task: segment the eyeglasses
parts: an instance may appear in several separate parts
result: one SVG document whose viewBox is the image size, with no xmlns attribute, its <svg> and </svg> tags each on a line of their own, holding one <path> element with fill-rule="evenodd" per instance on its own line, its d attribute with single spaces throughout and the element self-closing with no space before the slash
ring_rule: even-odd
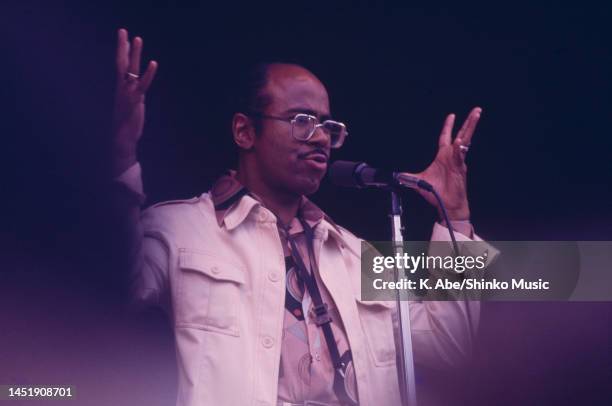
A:
<svg viewBox="0 0 612 406">
<path fill-rule="evenodd" d="M 254 115 L 261 118 L 277 120 L 291 123 L 292 129 L 292 136 L 299 141 L 308 141 L 319 127 L 330 137 L 330 147 L 335 149 L 342 146 L 348 133 L 346 129 L 346 124 L 331 120 L 326 120 L 320 124 L 318 118 L 309 114 L 299 113 L 292 118 L 286 118 L 255 113 Z"/>
</svg>

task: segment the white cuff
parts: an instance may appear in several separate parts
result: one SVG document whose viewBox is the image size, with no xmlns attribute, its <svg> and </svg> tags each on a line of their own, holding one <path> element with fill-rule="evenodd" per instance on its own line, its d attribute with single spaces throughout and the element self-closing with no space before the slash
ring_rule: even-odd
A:
<svg viewBox="0 0 612 406">
<path fill-rule="evenodd" d="M 468 221 L 469 226 L 467 227 L 453 227 L 456 240 L 459 241 L 483 241 L 480 237 L 473 232 L 473 228 Z M 432 234 L 431 241 L 451 241 L 450 234 L 448 228 L 437 222 L 434 225 Z M 469 230 L 473 237 L 471 238 L 462 232 L 468 231 Z M 454 226 L 457 221 L 451 221 L 451 224 Z"/>
<path fill-rule="evenodd" d="M 126 187 L 130 191 L 137 195 L 141 203 L 144 203 L 145 197 L 143 187 L 142 176 L 141 174 L 142 172 L 140 164 L 136 162 L 121 174 L 114 179 L 114 181 L 120 183 Z"/>
<path fill-rule="evenodd" d="M 122 183 L 127 186 L 130 190 L 143 195 L 143 187 L 141 173 L 141 165 L 137 162 L 115 178 L 116 182 Z"/>
<path fill-rule="evenodd" d="M 467 249 L 467 253 L 473 256 L 477 256 L 486 253 L 487 258 L 486 265 L 490 265 L 500 253 L 496 248 L 486 242 L 476 234 L 474 232 L 471 238 L 455 230 L 454 234 L 456 239 L 458 242 L 465 241 L 480 241 L 482 244 L 464 246 L 462 249 Z M 445 227 L 436 222 L 434 225 L 432 234 L 431 241 L 451 241 L 449 230 Z"/>
</svg>

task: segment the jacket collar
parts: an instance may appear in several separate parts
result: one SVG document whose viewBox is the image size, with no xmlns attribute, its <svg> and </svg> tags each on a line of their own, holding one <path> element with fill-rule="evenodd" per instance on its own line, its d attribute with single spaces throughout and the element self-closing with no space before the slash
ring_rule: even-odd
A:
<svg viewBox="0 0 612 406">
<path fill-rule="evenodd" d="M 225 226 L 229 231 L 239 226 L 255 208 L 264 207 L 262 200 L 256 195 L 250 191 L 235 178 L 236 172 L 231 170 L 219 178 L 213 185 L 211 192 L 211 196 L 215 210 L 216 221 L 219 227 Z M 301 217 L 315 230 L 320 223 L 327 223 L 332 227 L 322 227 L 331 231 L 329 234 L 338 239 L 343 239 L 342 231 L 327 214 L 322 211 L 319 207 L 306 197 L 302 195 L 299 211 Z"/>
</svg>

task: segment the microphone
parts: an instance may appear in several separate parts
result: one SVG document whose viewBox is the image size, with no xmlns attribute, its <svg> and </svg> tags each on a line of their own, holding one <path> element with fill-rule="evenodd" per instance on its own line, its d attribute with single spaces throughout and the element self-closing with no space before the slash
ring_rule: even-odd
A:
<svg viewBox="0 0 612 406">
<path fill-rule="evenodd" d="M 383 188 L 391 186 L 401 186 L 414 188 L 417 187 L 431 192 L 433 188 L 430 184 L 425 181 L 413 176 L 397 172 L 392 172 L 371 167 L 364 162 L 344 161 L 341 160 L 333 162 L 329 169 L 329 175 L 331 182 L 339 186 L 358 188 L 372 187 Z"/>
</svg>

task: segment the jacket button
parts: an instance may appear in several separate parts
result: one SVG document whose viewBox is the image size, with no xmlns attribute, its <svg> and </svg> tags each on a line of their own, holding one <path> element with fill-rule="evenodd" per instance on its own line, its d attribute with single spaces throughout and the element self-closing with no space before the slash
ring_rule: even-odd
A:
<svg viewBox="0 0 612 406">
<path fill-rule="evenodd" d="M 212 266 L 211 268 L 211 272 L 214 274 L 218 274 L 220 271 L 218 267 L 216 266 Z"/>
<path fill-rule="evenodd" d="M 270 348 L 274 346 L 274 340 L 272 337 L 268 336 L 264 336 L 262 339 L 262 343 L 263 347 L 268 348 Z"/>
<path fill-rule="evenodd" d="M 268 276 L 269 280 L 273 282 L 277 282 L 279 280 L 279 276 L 278 272 L 274 271 L 270 271 L 268 274 Z"/>
<path fill-rule="evenodd" d="M 265 211 L 261 211 L 259 214 L 259 219 L 261 222 L 265 222 L 268 218 L 268 217 Z"/>
</svg>

